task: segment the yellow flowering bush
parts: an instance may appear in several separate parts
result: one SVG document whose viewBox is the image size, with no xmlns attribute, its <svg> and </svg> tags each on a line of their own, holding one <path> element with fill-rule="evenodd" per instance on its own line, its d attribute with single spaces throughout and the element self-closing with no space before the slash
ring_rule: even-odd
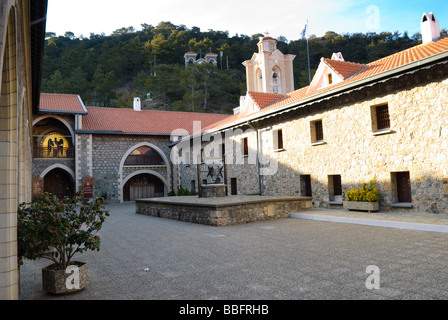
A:
<svg viewBox="0 0 448 320">
<path fill-rule="evenodd" d="M 379 192 L 374 179 L 372 179 L 369 184 L 370 185 L 364 184 L 362 188 L 358 189 L 354 188 L 351 190 L 347 191 L 346 195 L 347 201 L 352 201 L 373 202 L 378 202 L 379 200 Z"/>
</svg>

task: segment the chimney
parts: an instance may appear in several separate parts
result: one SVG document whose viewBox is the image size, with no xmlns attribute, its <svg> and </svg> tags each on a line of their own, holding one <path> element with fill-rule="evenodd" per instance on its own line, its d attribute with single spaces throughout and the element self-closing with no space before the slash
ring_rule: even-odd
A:
<svg viewBox="0 0 448 320">
<path fill-rule="evenodd" d="M 345 61 L 343 57 L 341 52 L 336 52 L 338 53 L 333 53 L 331 59 L 331 60 L 344 61 Z"/>
<path fill-rule="evenodd" d="M 439 23 L 436 19 L 433 13 L 429 13 L 423 13 L 422 19 L 421 22 L 421 31 L 423 44 L 429 43 L 440 38 L 440 32 Z"/>
<path fill-rule="evenodd" d="M 134 100 L 134 106 L 133 104 L 134 111 L 141 111 L 141 102 L 139 97 L 135 97 Z"/>
</svg>

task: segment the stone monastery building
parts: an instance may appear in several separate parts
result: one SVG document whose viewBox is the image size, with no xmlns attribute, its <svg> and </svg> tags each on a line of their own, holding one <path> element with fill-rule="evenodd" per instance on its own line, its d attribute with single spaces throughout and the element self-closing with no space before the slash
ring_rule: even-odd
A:
<svg viewBox="0 0 448 320">
<path fill-rule="evenodd" d="M 77 190 L 84 190 L 85 183 L 91 183 L 93 187 L 92 197 L 107 195 L 108 201 L 129 201 L 137 198 L 166 196 L 170 190 L 178 189 L 174 179 L 175 173 L 170 158 L 171 132 L 182 127 L 185 131 L 183 135 L 193 132 L 193 122 L 197 121 L 207 126 L 228 117 L 228 115 L 141 110 L 140 101 L 136 97 L 133 109 L 104 108 L 100 107 L 85 107 L 79 95 L 59 94 L 41 94 L 39 111 L 33 122 L 33 193 L 46 191 L 62 196 L 73 194 Z"/>
<path fill-rule="evenodd" d="M 138 99 L 133 109 L 121 109 L 86 107 L 77 95 L 41 94 L 40 110 L 33 122 L 33 165 L 34 191 L 47 190 L 62 194 L 84 188 L 87 181 L 93 183 L 93 196 L 107 194 L 110 201 L 126 201 L 138 198 L 164 196 L 181 186 L 197 191 L 200 184 L 212 182 L 207 175 L 207 168 L 224 167 L 223 154 L 226 168 L 223 178 L 228 187 L 228 195 L 254 194 L 267 195 L 311 196 L 315 207 L 340 207 L 347 191 L 375 179 L 381 194 L 381 210 L 448 213 L 448 37 L 441 37 L 438 23 L 433 13 L 424 13 L 421 22 L 423 44 L 366 64 L 345 61 L 342 53 L 335 53 L 330 57 L 323 57 L 309 86 L 294 91 L 292 62 L 295 56 L 285 55 L 278 50 L 274 39 L 266 36 L 259 41 L 257 53 L 243 63 L 247 73 L 247 92 L 232 115 L 152 111 L 140 111 Z M 192 52 L 185 60 L 193 62 L 196 54 Z"/>
</svg>

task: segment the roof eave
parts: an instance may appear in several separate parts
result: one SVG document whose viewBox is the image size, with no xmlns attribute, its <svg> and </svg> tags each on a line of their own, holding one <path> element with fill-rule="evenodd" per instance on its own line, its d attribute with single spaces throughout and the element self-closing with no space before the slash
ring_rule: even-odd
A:
<svg viewBox="0 0 448 320">
<path fill-rule="evenodd" d="M 164 133 L 150 132 L 146 133 L 142 132 L 126 132 L 118 130 L 91 130 L 82 129 L 74 131 L 77 134 L 92 134 L 113 135 L 129 135 L 150 136 L 169 136 L 172 134 L 170 133 Z"/>
<path fill-rule="evenodd" d="M 87 115 L 87 111 L 71 111 L 55 110 L 43 109 L 39 109 L 38 114 L 51 114 L 76 115 Z"/>
</svg>

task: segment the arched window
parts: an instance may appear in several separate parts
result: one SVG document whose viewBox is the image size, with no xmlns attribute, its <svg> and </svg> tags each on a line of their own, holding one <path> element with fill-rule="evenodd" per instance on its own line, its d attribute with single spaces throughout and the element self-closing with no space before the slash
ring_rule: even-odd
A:
<svg viewBox="0 0 448 320">
<path fill-rule="evenodd" d="M 66 138 L 70 137 L 59 131 L 53 131 L 44 135 L 40 140 L 38 147 L 34 149 L 34 158 L 74 158 L 73 149 L 70 141 Z"/>
<path fill-rule="evenodd" d="M 275 67 L 272 71 L 272 85 L 273 93 L 281 93 L 282 88 L 281 87 L 281 78 L 280 69 L 277 67 Z"/>
<path fill-rule="evenodd" d="M 149 147 L 147 146 L 141 146 L 133 151 L 126 159 L 124 165 L 165 165 L 165 163 L 160 155 L 155 151 Z"/>
<path fill-rule="evenodd" d="M 257 69 L 256 75 L 257 87 L 255 91 L 258 92 L 263 92 L 263 77 L 261 69 Z"/>
</svg>

